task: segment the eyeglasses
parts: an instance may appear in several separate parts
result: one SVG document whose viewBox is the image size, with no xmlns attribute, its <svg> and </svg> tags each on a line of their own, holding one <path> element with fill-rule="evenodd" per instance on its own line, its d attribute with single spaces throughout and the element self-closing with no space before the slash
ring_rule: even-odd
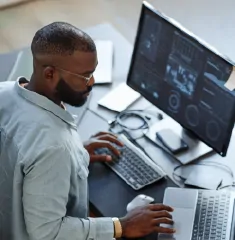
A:
<svg viewBox="0 0 235 240">
<path fill-rule="evenodd" d="M 68 73 L 75 76 L 83 79 L 86 80 L 87 84 L 93 76 L 93 74 L 89 74 L 91 75 L 89 77 L 85 77 L 85 76 L 74 73 L 69 71 L 62 68 L 56 67 L 58 66 L 52 66 L 57 69 Z"/>
<path fill-rule="evenodd" d="M 54 67 L 54 68 L 64 72 L 68 73 L 77 77 L 85 80 L 87 84 L 88 84 L 88 83 L 93 76 L 93 72 L 92 75 L 91 73 L 89 77 L 85 77 L 85 76 L 74 73 L 59 67 L 52 65 L 49 66 L 53 67 Z M 47 67 L 50 65 L 43 65 L 43 67 Z"/>
</svg>

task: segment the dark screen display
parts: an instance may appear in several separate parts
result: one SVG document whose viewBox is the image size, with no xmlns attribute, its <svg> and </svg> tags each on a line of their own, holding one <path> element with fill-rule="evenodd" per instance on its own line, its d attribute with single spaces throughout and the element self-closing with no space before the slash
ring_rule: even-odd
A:
<svg viewBox="0 0 235 240">
<path fill-rule="evenodd" d="M 194 38 L 172 24 L 160 14 L 150 9 L 143 5 L 137 35 L 127 82 L 128 85 L 140 93 L 148 100 L 167 114 L 180 124 L 186 129 L 189 130 L 201 140 L 211 147 L 222 156 L 226 155 L 227 150 L 235 120 L 235 93 L 225 88 L 224 85 L 231 73 L 232 69 L 232 64 L 205 47 Z"/>
</svg>

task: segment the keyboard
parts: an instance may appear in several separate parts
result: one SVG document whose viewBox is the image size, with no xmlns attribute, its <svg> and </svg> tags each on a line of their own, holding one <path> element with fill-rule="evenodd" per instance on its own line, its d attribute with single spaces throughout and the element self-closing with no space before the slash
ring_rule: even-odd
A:
<svg viewBox="0 0 235 240">
<path fill-rule="evenodd" d="M 192 240 L 226 240 L 226 230 L 227 226 L 229 209 L 230 201 L 230 194 L 225 192 L 226 193 L 221 194 L 221 192 L 213 192 L 213 194 L 209 191 L 199 191 L 198 200 L 197 204 L 192 236 Z"/>
<path fill-rule="evenodd" d="M 105 164 L 109 167 L 120 177 L 130 186 L 135 190 L 138 190 L 161 179 L 166 176 L 162 169 L 149 158 L 137 147 L 123 135 L 121 135 L 117 138 L 124 144 L 124 147 L 120 147 L 116 145 L 114 145 L 121 153 L 120 157 L 115 156 L 109 149 L 105 148 L 101 148 L 95 151 L 96 154 L 107 154 L 112 156 L 113 162 L 106 162 Z"/>
</svg>

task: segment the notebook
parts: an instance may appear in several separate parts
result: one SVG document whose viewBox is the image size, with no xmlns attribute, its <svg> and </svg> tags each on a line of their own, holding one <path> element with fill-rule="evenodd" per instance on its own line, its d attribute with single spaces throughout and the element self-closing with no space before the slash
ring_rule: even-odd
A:
<svg viewBox="0 0 235 240">
<path fill-rule="evenodd" d="M 112 83 L 112 79 L 113 61 L 113 53 L 114 51 L 113 44 L 111 41 L 107 40 L 95 40 L 96 47 L 97 49 L 98 61 L 98 65 L 94 73 L 95 83 L 96 84 Z"/>
<path fill-rule="evenodd" d="M 137 100 L 141 95 L 132 89 L 124 83 L 122 83 L 112 90 L 101 99 L 98 102 L 98 104 L 113 111 L 115 111 L 120 112 L 124 110 Z"/>
</svg>

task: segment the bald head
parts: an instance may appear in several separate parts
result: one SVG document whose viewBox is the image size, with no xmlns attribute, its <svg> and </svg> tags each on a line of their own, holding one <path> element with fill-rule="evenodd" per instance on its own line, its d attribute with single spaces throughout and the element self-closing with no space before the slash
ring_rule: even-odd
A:
<svg viewBox="0 0 235 240">
<path fill-rule="evenodd" d="M 55 55 L 66 56 L 73 55 L 75 51 L 92 52 L 96 51 L 96 47 L 94 42 L 89 35 L 72 25 L 68 23 L 62 22 L 54 22 L 38 30 L 35 35 L 32 42 L 31 47 L 32 52 L 34 56 L 39 55 Z"/>
</svg>

